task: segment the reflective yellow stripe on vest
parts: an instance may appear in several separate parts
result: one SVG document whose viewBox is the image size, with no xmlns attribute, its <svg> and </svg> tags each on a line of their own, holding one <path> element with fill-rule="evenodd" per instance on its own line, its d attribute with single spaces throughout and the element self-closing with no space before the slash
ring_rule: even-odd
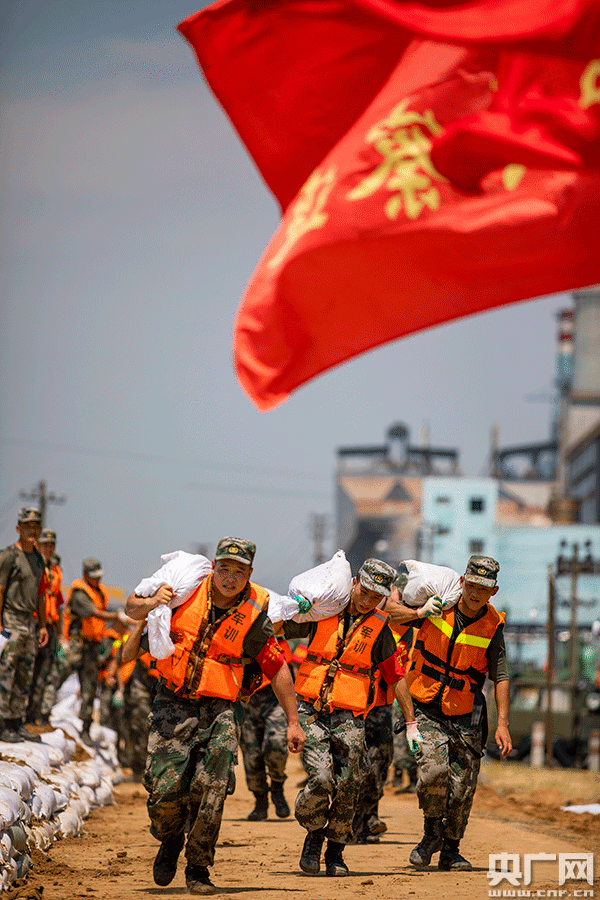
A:
<svg viewBox="0 0 600 900">
<path fill-rule="evenodd" d="M 492 639 L 462 632 L 457 637 L 455 643 L 479 647 L 487 649 Z M 450 639 L 452 638 L 453 626 L 444 619 L 431 617 L 429 620 L 430 624 L 442 631 L 444 635 Z"/>
</svg>

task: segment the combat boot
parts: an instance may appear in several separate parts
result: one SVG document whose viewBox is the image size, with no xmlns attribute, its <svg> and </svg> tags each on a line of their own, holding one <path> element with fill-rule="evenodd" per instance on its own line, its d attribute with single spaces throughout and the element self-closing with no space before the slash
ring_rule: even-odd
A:
<svg viewBox="0 0 600 900">
<path fill-rule="evenodd" d="M 255 806 L 251 813 L 247 816 L 247 820 L 252 821 L 259 821 L 266 820 L 268 816 L 268 793 L 262 793 L 254 792 L 255 800 Z"/>
<path fill-rule="evenodd" d="M 375 836 L 385 833 L 388 829 L 386 823 L 381 820 L 377 814 L 373 814 L 368 820 L 366 824 L 366 829 L 370 835 Z"/>
<path fill-rule="evenodd" d="M 429 865 L 431 861 L 431 855 L 441 849 L 443 841 L 441 832 L 442 818 L 425 817 L 424 822 L 424 834 L 419 844 L 411 851 L 409 860 L 412 865 L 418 868 L 422 868 Z"/>
<path fill-rule="evenodd" d="M 13 720 L 15 724 L 15 730 L 21 741 L 29 741 L 39 743 L 41 743 L 41 739 L 40 735 L 29 732 L 26 728 L 24 724 L 21 720 L 17 719 L 18 720 Z"/>
<path fill-rule="evenodd" d="M 315 875 L 319 873 L 321 852 L 325 838 L 325 831 L 323 828 L 307 832 L 300 860 L 300 868 L 307 874 Z"/>
<path fill-rule="evenodd" d="M 290 809 L 283 792 L 283 782 L 271 782 L 271 798 L 274 805 L 277 817 L 282 818 L 286 818 L 290 816 Z"/>
<path fill-rule="evenodd" d="M 445 871 L 472 871 L 472 864 L 459 853 L 459 840 L 451 840 L 447 837 L 444 837 L 443 844 L 438 863 L 438 869 Z"/>
<path fill-rule="evenodd" d="M 14 728 L 14 720 L 7 719 L 5 720 L 1 720 L 0 741 L 10 743 L 16 743 L 21 742 L 21 738 Z"/>
<path fill-rule="evenodd" d="M 185 870 L 185 876 L 187 889 L 192 894 L 200 894 L 207 895 L 214 894 L 216 889 L 209 876 L 209 871 L 207 867 L 199 866 L 195 866 L 188 864 Z"/>
<path fill-rule="evenodd" d="M 183 833 L 181 835 L 166 839 L 162 841 L 153 865 L 153 873 L 154 881 L 157 885 L 166 886 L 170 884 L 176 874 L 178 859 L 180 853 L 183 847 L 185 836 Z"/>
<path fill-rule="evenodd" d="M 349 875 L 349 871 L 342 854 L 346 844 L 336 842 L 329 840 L 327 846 L 325 853 L 326 876 L 335 877 L 340 877 Z"/>
</svg>

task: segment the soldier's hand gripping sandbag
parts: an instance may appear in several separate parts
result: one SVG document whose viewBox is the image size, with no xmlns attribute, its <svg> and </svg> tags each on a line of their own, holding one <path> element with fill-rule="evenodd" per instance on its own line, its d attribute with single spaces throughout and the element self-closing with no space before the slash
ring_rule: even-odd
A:
<svg viewBox="0 0 600 900">
<path fill-rule="evenodd" d="M 442 598 L 437 595 L 435 595 L 428 599 L 425 604 L 417 609 L 417 615 L 421 618 L 437 617 L 440 616 L 443 608 L 443 603 Z"/>
</svg>

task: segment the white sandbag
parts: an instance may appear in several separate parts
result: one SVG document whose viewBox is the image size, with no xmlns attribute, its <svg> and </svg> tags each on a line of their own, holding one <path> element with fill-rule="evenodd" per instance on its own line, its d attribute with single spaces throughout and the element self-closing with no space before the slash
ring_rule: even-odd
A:
<svg viewBox="0 0 600 900">
<path fill-rule="evenodd" d="M 20 818 L 26 819 L 27 814 L 25 804 L 19 794 L 15 791 L 9 788 L 2 786 L 0 789 L 0 830 L 7 830 Z"/>
<path fill-rule="evenodd" d="M 59 772 L 53 773 L 46 779 L 60 794 L 68 799 L 76 794 L 78 788 L 78 784 L 76 780 L 73 776 L 66 773 L 64 769 Z"/>
<path fill-rule="evenodd" d="M 66 762 L 75 750 L 75 746 L 74 742 L 68 740 L 63 732 L 59 729 L 55 729 L 54 731 L 46 733 L 40 735 L 42 743 L 50 746 L 60 752 L 60 763 Z"/>
<path fill-rule="evenodd" d="M 12 840 L 10 833 L 7 831 L 2 831 L 0 834 L 0 862 L 5 863 L 14 855 Z"/>
<path fill-rule="evenodd" d="M 31 799 L 31 809 L 34 817 L 47 819 L 51 817 L 56 810 L 56 801 L 53 788 L 50 785 L 39 782 L 36 786 L 34 793 Z"/>
<path fill-rule="evenodd" d="M 161 605 L 148 613 L 147 625 L 148 641 L 150 654 L 157 659 L 165 659 L 173 653 L 175 648 L 170 636 L 170 628 L 172 615 L 172 611 L 170 607 L 165 605 Z"/>
<path fill-rule="evenodd" d="M 0 889 L 5 890 L 18 878 L 18 867 L 14 858 L 11 858 L 6 864 L 0 878 Z"/>
<path fill-rule="evenodd" d="M 407 582 L 402 592 L 402 602 L 407 606 L 417 608 L 422 606 L 432 597 L 436 595 L 442 598 L 444 610 L 456 605 L 461 596 L 460 575 L 454 570 L 448 567 L 425 563 L 415 560 L 405 560 L 404 563 L 408 570 Z"/>
<path fill-rule="evenodd" d="M 79 783 L 89 787 L 96 788 L 101 782 L 102 774 L 100 766 L 96 760 L 91 760 L 81 763 L 77 768 L 77 772 Z"/>
<path fill-rule="evenodd" d="M 288 591 L 288 597 L 292 599 L 298 598 L 297 602 L 301 602 L 302 597 L 310 602 L 311 608 L 307 611 L 299 611 L 292 615 L 293 620 L 299 622 L 320 620 L 339 613 L 347 605 L 352 585 L 352 575 L 350 566 L 342 549 L 338 550 L 330 560 L 296 576 L 291 580 Z"/>
<path fill-rule="evenodd" d="M 41 821 L 34 824 L 31 829 L 34 837 L 36 848 L 45 852 L 50 848 L 56 836 L 57 832 L 56 826 L 48 821 Z"/>
<path fill-rule="evenodd" d="M 177 551 L 162 555 L 163 566 L 150 576 L 143 579 L 134 590 L 135 595 L 146 597 L 153 595 L 162 584 L 171 585 L 175 595 L 168 606 L 162 605 L 149 613 L 147 626 L 150 654 L 158 659 L 166 658 L 174 652 L 174 646 L 169 636 L 171 617 L 171 610 L 184 603 L 202 581 L 212 570 L 212 562 L 200 554 L 190 554 L 183 551 Z"/>
<path fill-rule="evenodd" d="M 35 787 L 35 774 L 33 770 L 30 766 L 7 762 L 3 760 L 0 763 L 0 780 L 3 785 L 10 788 L 18 793 L 23 800 L 28 800 L 31 796 Z"/>
<path fill-rule="evenodd" d="M 51 772 L 49 749 L 41 743 L 37 744 L 26 742 L 13 743 L 4 743 L 0 744 L 3 758 L 12 761 L 22 761 L 32 768 L 38 777 L 43 777 Z"/>
<path fill-rule="evenodd" d="M 78 714 L 81 702 L 78 693 L 80 686 L 77 672 L 72 672 L 58 689 L 56 697 L 56 701 L 51 712 L 51 721 L 53 725 L 55 716 L 63 717 L 68 721 Z"/>
<path fill-rule="evenodd" d="M 56 818 L 59 824 L 59 834 L 63 837 L 71 837 L 80 836 L 83 831 L 83 818 L 79 811 L 75 809 L 70 805 L 67 809 L 57 814 Z"/>
<path fill-rule="evenodd" d="M 96 796 L 100 805 L 111 805 L 114 803 L 113 794 L 113 779 L 107 775 L 103 775 L 100 785 L 96 789 Z"/>
<path fill-rule="evenodd" d="M 54 814 L 67 806 L 68 802 L 68 798 L 52 785 L 41 782 L 37 782 L 34 793 L 30 804 L 33 815 L 39 818 L 50 819 Z"/>
<path fill-rule="evenodd" d="M 287 595 L 281 595 L 276 592 L 269 589 L 269 601 L 267 613 L 272 622 L 276 623 L 289 620 L 299 612 L 299 607 L 298 600 Z"/>
<path fill-rule="evenodd" d="M 161 585 L 166 584 L 171 586 L 176 596 L 170 604 L 171 608 L 176 608 L 188 598 L 200 583 L 212 571 L 212 562 L 200 554 L 191 554 L 184 551 L 177 551 L 160 556 L 164 565 L 150 576 L 141 580 L 133 592 L 139 596 L 148 597 L 155 593 Z"/>
<path fill-rule="evenodd" d="M 80 799 L 84 799 L 88 802 L 90 810 L 96 809 L 99 805 L 96 795 L 96 789 L 87 785 L 82 785 L 80 789 Z"/>
</svg>

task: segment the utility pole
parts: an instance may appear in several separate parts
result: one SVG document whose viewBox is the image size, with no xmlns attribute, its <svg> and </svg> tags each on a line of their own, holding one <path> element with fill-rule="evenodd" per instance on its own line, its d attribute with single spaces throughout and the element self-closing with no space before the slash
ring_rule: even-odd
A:
<svg viewBox="0 0 600 900">
<path fill-rule="evenodd" d="M 571 636 L 570 651 L 570 679 L 573 686 L 577 683 L 579 674 L 578 655 L 577 614 L 577 580 L 579 572 L 578 544 L 576 542 L 573 546 L 573 554 L 570 561 L 571 565 L 570 625 L 570 632 Z"/>
<path fill-rule="evenodd" d="M 555 677 L 555 589 L 553 567 L 550 563 L 548 567 L 548 620 L 547 624 L 548 638 L 547 669 L 546 690 L 547 702 L 545 732 L 546 742 L 546 763 L 548 767 L 553 767 L 553 689 Z"/>
<path fill-rule="evenodd" d="M 19 494 L 20 498 L 29 501 L 36 501 L 41 514 L 41 526 L 44 527 L 47 507 L 48 503 L 61 504 L 66 503 L 67 497 L 65 494 L 57 495 L 52 492 L 47 493 L 47 486 L 45 480 L 41 480 L 31 492 L 21 490 Z"/>
<path fill-rule="evenodd" d="M 579 605 L 593 605 L 594 601 L 578 601 L 577 590 L 579 574 L 600 574 L 600 558 L 593 557 L 591 551 L 591 540 L 587 540 L 584 545 L 586 553 L 583 557 L 579 557 L 579 543 L 572 544 L 572 557 L 564 555 L 567 545 L 566 540 L 562 540 L 560 545 L 561 549 L 556 562 L 556 575 L 570 575 L 571 583 L 570 599 L 565 605 L 570 605 L 570 683 L 574 687 L 579 679 L 578 639 L 577 630 L 577 611 Z"/>
<path fill-rule="evenodd" d="M 311 520 L 313 547 L 313 565 L 316 566 L 321 564 L 326 561 L 324 549 L 324 542 L 326 526 L 326 515 L 314 513 Z"/>
</svg>

